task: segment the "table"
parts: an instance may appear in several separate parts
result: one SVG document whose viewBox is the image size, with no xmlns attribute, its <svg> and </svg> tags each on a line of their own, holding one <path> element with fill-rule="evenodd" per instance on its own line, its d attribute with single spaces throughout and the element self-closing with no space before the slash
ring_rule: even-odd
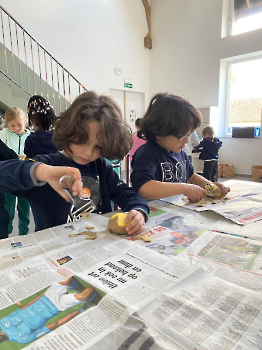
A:
<svg viewBox="0 0 262 350">
<path fill-rule="evenodd" d="M 6 341 L 0 344 L 0 349 L 19 349 L 25 347 L 37 350 L 48 349 L 148 349 L 152 350 L 165 349 L 228 349 L 249 350 L 261 348 L 262 289 L 261 262 L 262 242 L 259 233 L 253 240 L 244 237 L 248 229 L 222 218 L 220 214 L 213 212 L 196 212 L 162 200 L 149 202 L 152 210 L 144 233 L 150 242 L 112 234 L 107 231 L 107 224 L 110 215 L 101 216 L 94 214 L 85 219 L 39 232 L 0 241 L 1 296 L 0 301 L 1 305 L 0 318 L 9 317 L 31 304 L 52 286 L 67 283 L 65 289 L 66 293 L 80 295 L 88 294 L 84 300 L 65 310 L 57 309 L 57 314 L 45 322 L 45 326 L 52 328 L 50 333 L 40 332 L 35 341 L 21 344 L 17 341 Z M 256 227 L 256 233 L 260 230 L 262 238 L 262 221 L 258 220 L 250 224 Z M 97 239 L 91 240 L 81 232 L 91 231 L 97 235 Z M 211 231 L 218 226 L 231 234 Z M 233 227 L 245 230 L 237 237 Z M 256 190 L 258 194 L 262 192 L 261 184 L 257 184 Z M 241 189 L 236 187 L 232 193 L 236 193 Z M 16 328 L 22 323 L 16 319 Z M 0 321 L 1 332 L 4 326 Z M 3 324 L 8 324 L 9 319 Z"/>
</svg>

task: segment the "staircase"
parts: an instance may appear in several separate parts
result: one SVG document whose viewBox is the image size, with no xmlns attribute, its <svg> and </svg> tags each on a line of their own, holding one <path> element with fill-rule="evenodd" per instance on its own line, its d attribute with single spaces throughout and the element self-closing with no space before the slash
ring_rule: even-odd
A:
<svg viewBox="0 0 262 350">
<path fill-rule="evenodd" d="M 2 33 L 0 29 L 0 109 L 4 112 L 7 108 L 15 106 L 19 107 L 27 112 L 27 103 L 30 97 L 36 94 L 41 95 L 47 99 L 53 106 L 57 114 L 66 109 L 75 98 L 81 93 L 88 90 L 65 68 L 35 39 L 9 14 L 0 5 L 0 18 Z"/>
</svg>

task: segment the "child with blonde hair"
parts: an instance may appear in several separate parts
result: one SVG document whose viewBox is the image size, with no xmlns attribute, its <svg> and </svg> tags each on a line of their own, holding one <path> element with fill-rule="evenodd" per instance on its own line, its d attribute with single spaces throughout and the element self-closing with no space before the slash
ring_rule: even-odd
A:
<svg viewBox="0 0 262 350">
<path fill-rule="evenodd" d="M 30 132 L 26 128 L 26 116 L 23 110 L 17 107 L 13 107 L 8 109 L 5 114 L 5 120 L 8 126 L 8 127 L 1 130 L 0 135 L 0 139 L 21 158 L 24 156 L 24 146 L 26 138 L 29 136 Z M 30 214 L 30 207 L 29 203 L 26 199 L 21 197 L 17 197 L 17 206 L 19 222 L 19 235 L 25 235 L 29 232 Z M 12 223 L 14 218 L 15 212 L 16 200 L 16 196 L 6 194 L 5 199 L 5 206 L 9 216 L 8 235 L 12 232 L 13 228 Z"/>
<path fill-rule="evenodd" d="M 208 125 L 203 128 L 202 133 L 202 140 L 198 145 L 193 148 L 200 151 L 199 159 L 204 160 L 203 177 L 214 182 L 217 180 L 218 160 L 219 156 L 218 152 L 222 145 L 222 143 L 217 137 L 213 137 L 215 133 L 213 128 Z"/>
</svg>

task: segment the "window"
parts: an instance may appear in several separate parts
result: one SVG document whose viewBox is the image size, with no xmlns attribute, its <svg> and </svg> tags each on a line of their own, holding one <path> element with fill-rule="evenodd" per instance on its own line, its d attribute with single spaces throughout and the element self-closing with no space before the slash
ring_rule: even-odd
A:
<svg viewBox="0 0 262 350">
<path fill-rule="evenodd" d="M 257 29 L 262 28 L 262 0 L 231 0 L 230 5 L 230 19 L 231 17 L 230 24 L 231 22 L 230 34 L 233 35 L 251 31 Z"/>
<path fill-rule="evenodd" d="M 229 134 L 232 133 L 232 127 L 261 127 L 262 95 L 262 57 L 255 59 L 251 59 L 243 61 L 236 61 L 228 63 L 228 80 L 227 107 L 227 130 Z"/>
</svg>

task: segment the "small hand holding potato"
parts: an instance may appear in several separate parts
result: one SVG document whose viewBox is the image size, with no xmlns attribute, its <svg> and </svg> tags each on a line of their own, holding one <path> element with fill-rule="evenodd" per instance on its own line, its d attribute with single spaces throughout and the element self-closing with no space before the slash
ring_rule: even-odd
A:
<svg viewBox="0 0 262 350">
<path fill-rule="evenodd" d="M 227 196 L 226 195 L 230 190 L 230 188 L 226 186 L 219 182 L 215 182 L 215 186 L 216 184 L 219 188 L 221 193 L 221 197 Z"/>
<path fill-rule="evenodd" d="M 221 192 L 219 186 L 217 184 L 211 183 L 212 184 L 207 184 L 202 187 L 206 190 L 206 193 L 207 197 L 218 198 L 222 197 L 221 196 Z"/>
<path fill-rule="evenodd" d="M 111 232 L 119 234 L 126 234 L 133 235 L 140 234 L 143 230 L 145 226 L 145 216 L 140 211 L 134 210 L 129 211 L 131 212 L 125 213 L 117 213 L 113 215 L 109 221 L 108 227 Z"/>
<path fill-rule="evenodd" d="M 127 213 L 115 213 L 117 214 L 113 214 L 109 221 L 108 226 L 109 230 L 113 233 L 122 234 L 126 234 L 127 232 L 125 229 L 127 225 L 127 223 L 125 223 L 125 220 L 127 216 Z"/>
</svg>

